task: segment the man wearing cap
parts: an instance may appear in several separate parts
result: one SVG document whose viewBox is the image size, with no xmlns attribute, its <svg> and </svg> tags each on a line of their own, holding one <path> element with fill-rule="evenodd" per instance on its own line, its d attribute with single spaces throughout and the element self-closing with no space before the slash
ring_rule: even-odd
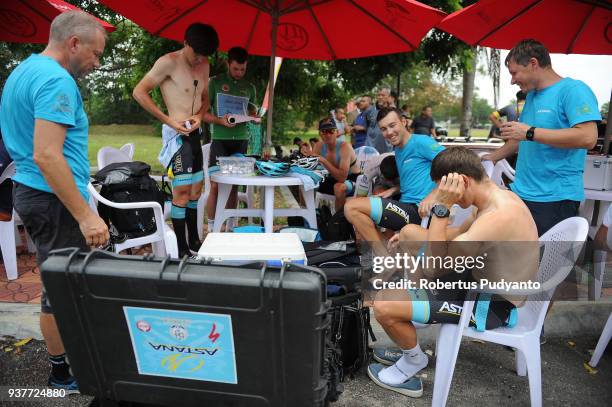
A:
<svg viewBox="0 0 612 407">
<path fill-rule="evenodd" d="M 335 121 L 331 118 L 324 118 L 319 123 L 319 134 L 322 141 L 315 144 L 314 150 L 307 155 L 318 157 L 320 165 L 321 163 L 329 173 L 324 182 L 321 183 L 318 190 L 319 192 L 335 196 L 335 210 L 338 211 L 343 208 L 347 196 L 353 193 L 354 184 L 359 174 L 359 168 L 356 164 L 356 155 L 350 143 L 342 141 L 337 139 L 338 133 Z"/>
</svg>

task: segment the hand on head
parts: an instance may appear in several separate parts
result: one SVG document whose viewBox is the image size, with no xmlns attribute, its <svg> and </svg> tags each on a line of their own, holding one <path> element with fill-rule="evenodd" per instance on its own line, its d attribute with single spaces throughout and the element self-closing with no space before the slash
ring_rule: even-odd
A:
<svg viewBox="0 0 612 407">
<path fill-rule="evenodd" d="M 457 173 L 451 173 L 441 178 L 437 192 L 437 197 L 436 201 L 441 203 L 449 208 L 461 199 L 465 191 L 465 181 L 463 176 Z"/>
</svg>

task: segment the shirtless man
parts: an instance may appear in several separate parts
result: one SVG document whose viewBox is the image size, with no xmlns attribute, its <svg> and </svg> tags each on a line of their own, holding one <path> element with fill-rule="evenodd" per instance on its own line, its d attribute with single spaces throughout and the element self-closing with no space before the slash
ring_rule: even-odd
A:
<svg viewBox="0 0 612 407">
<path fill-rule="evenodd" d="M 142 107 L 163 123 L 162 130 L 162 148 L 158 158 L 167 170 L 172 182 L 172 200 L 171 219 L 176 234 L 180 258 L 198 250 L 200 245 L 197 227 L 197 202 L 202 192 L 203 178 L 203 160 L 201 146 L 201 120 L 231 127 L 225 117 L 217 118 L 209 112 L 208 91 L 209 66 L 208 59 L 217 49 L 219 41 L 215 29 L 209 25 L 194 23 L 188 27 L 185 33 L 184 47 L 178 51 L 169 53 L 159 58 L 151 69 L 143 78 L 134 89 L 133 96 Z M 149 93 L 159 87 L 168 112 L 164 113 L 155 103 Z M 185 231 L 187 226 L 188 241 Z"/>
<path fill-rule="evenodd" d="M 319 134 L 322 141 L 315 144 L 313 151 L 310 151 L 310 146 L 305 142 L 300 149 L 302 153 L 309 156 L 315 156 L 319 158 L 319 163 L 324 166 L 329 173 L 324 182 L 321 183 L 318 190 L 320 193 L 331 194 L 335 195 L 335 210 L 338 211 L 343 208 L 346 200 L 346 196 L 352 194 L 355 182 L 360 172 L 360 169 L 356 162 L 356 155 L 350 143 L 338 139 L 338 132 L 334 118 L 324 118 L 319 123 Z"/>
<path fill-rule="evenodd" d="M 512 281 L 528 281 L 536 274 L 538 259 L 538 237 L 537 228 L 527 206 L 513 192 L 500 189 L 486 175 L 478 156 L 464 147 L 453 147 L 440 152 L 432 162 L 431 177 L 438 185 L 429 230 L 410 223 L 402 229 L 399 236 L 399 241 L 424 242 L 472 242 L 459 244 L 430 245 L 425 252 L 428 256 L 435 251 L 435 256 L 477 256 L 487 252 L 484 268 L 468 270 L 462 273 L 451 271 L 445 275 L 439 274 L 432 275 L 429 270 L 419 270 L 432 278 L 447 281 L 478 281 L 482 278 Z M 392 366 L 385 368 L 380 364 L 369 365 L 368 373 L 374 382 L 383 387 L 415 398 L 422 394 L 422 384 L 413 376 L 427 366 L 428 359 L 419 346 L 413 321 L 425 324 L 440 323 L 458 323 L 467 291 L 459 289 L 453 290 L 431 290 L 427 289 L 394 291 L 390 300 L 389 291 L 379 291 L 374 302 L 375 317 L 390 337 L 403 351 L 396 356 L 383 352 L 375 352 L 374 358 L 380 362 Z M 483 324 L 488 329 L 510 324 L 512 311 L 524 298 L 493 296 L 485 312 L 486 320 Z M 464 208 L 475 207 L 474 214 L 458 228 L 448 227 L 450 207 L 455 204 Z M 471 325 L 480 323 L 472 320 Z"/>
</svg>

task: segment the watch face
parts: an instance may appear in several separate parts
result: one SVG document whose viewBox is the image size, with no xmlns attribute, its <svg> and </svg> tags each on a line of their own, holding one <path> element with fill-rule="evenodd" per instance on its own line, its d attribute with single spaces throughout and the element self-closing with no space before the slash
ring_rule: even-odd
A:
<svg viewBox="0 0 612 407">
<path fill-rule="evenodd" d="M 449 216 L 450 212 L 449 209 L 442 205 L 435 205 L 432 209 L 433 212 L 436 216 L 441 217 L 445 217 Z"/>
</svg>

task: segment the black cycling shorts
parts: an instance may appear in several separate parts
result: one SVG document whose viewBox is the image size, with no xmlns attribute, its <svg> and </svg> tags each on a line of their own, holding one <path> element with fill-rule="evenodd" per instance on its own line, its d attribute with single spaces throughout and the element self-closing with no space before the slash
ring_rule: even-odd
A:
<svg viewBox="0 0 612 407">
<path fill-rule="evenodd" d="M 421 219 L 418 213 L 418 206 L 413 203 L 404 203 L 390 199 L 377 197 L 369 197 L 371 209 L 370 216 L 376 225 L 396 231 L 401 230 L 406 224 L 415 224 L 420 225 Z"/>
<path fill-rule="evenodd" d="M 194 184 L 203 180 L 203 159 L 201 143 L 201 129 L 196 129 L 188 135 L 181 135 L 182 144 L 180 148 L 173 158 L 170 166 L 172 174 L 172 187 Z"/>
</svg>

